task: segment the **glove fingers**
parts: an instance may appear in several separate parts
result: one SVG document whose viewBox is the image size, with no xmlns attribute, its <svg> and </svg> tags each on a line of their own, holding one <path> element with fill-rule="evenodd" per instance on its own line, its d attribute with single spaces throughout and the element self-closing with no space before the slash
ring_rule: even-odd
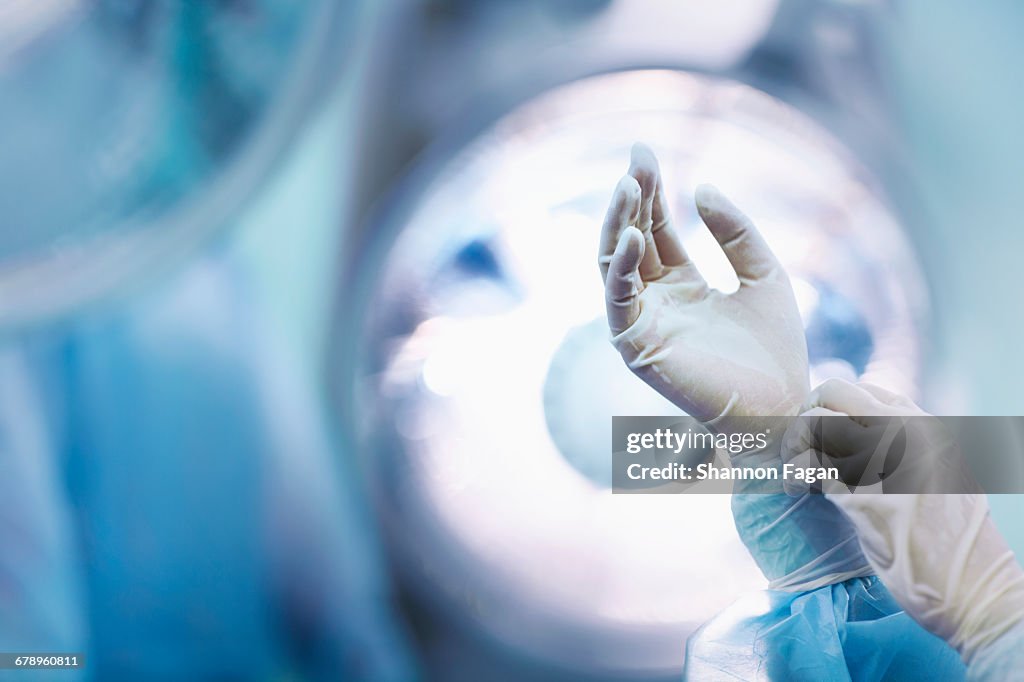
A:
<svg viewBox="0 0 1024 682">
<path fill-rule="evenodd" d="M 622 232 L 610 262 L 605 291 L 607 316 L 610 330 L 614 334 L 618 334 L 627 329 L 635 322 L 640 313 L 639 296 L 642 286 L 638 269 L 644 255 L 644 243 L 642 234 L 635 228 L 628 227 Z"/>
<path fill-rule="evenodd" d="M 850 466 L 843 459 L 847 449 L 835 446 L 858 441 L 863 435 L 864 427 L 847 414 L 824 407 L 812 407 L 790 423 L 783 437 L 782 456 L 783 462 L 791 464 L 798 468 L 812 468 L 838 464 Z M 847 492 L 846 477 L 841 480 L 820 480 L 821 491 L 826 493 Z M 797 478 L 785 480 L 783 487 L 788 494 L 797 495 L 807 492 L 811 486 Z M 841 465 L 841 473 L 849 474 Z"/>
<path fill-rule="evenodd" d="M 891 407 L 878 399 L 870 392 L 860 386 L 838 378 L 833 378 L 825 381 L 811 392 L 803 409 L 807 410 L 817 407 L 822 407 L 849 415 L 854 419 L 866 424 L 865 420 L 859 418 L 874 416 L 884 416 L 892 413 Z"/>
<path fill-rule="evenodd" d="M 640 274 L 644 281 L 658 279 L 664 274 L 665 268 L 660 258 L 653 236 L 653 207 L 657 176 L 657 163 L 651 150 L 644 145 L 638 143 L 633 145 L 631 153 L 631 162 L 628 174 L 636 180 L 641 189 L 640 209 L 636 227 L 641 231 L 644 241 L 644 254 L 639 267 Z"/>
<path fill-rule="evenodd" d="M 672 224 L 658 162 L 652 150 L 645 145 L 638 143 L 632 147 L 629 174 L 635 178 L 641 189 L 641 207 L 637 226 L 645 236 L 645 256 L 640 268 L 641 275 L 647 280 L 662 276 L 667 268 L 685 267 L 690 277 L 700 279 L 700 275 L 690 261 Z"/>
<path fill-rule="evenodd" d="M 623 231 L 629 226 L 637 222 L 640 208 L 641 189 L 633 177 L 626 175 L 619 181 L 614 192 L 603 223 L 598 261 L 601 274 L 602 282 L 607 281 L 610 263 Z"/>
<path fill-rule="evenodd" d="M 909 408 L 916 410 L 920 410 L 916 404 L 912 401 L 904 396 L 877 385 L 867 382 L 858 382 L 856 385 L 869 393 L 880 402 L 891 406 Z"/>
<path fill-rule="evenodd" d="M 803 412 L 799 417 L 790 422 L 783 436 L 782 444 L 782 458 L 784 462 L 790 461 L 790 458 L 807 451 L 816 449 L 819 445 L 813 431 L 817 417 L 841 417 L 846 415 L 826 408 L 815 407 Z"/>
<path fill-rule="evenodd" d="M 753 283 L 781 270 L 779 263 L 763 238 L 748 217 L 744 214 L 714 186 L 707 184 L 702 184 L 695 189 L 695 201 L 699 214 L 711 233 L 718 242 L 736 273 L 741 285 Z"/>
<path fill-rule="evenodd" d="M 652 214 L 652 232 L 662 263 L 667 267 L 693 266 L 687 255 L 672 222 L 668 202 L 664 189 L 662 179 L 659 170 L 655 187 Z"/>
</svg>

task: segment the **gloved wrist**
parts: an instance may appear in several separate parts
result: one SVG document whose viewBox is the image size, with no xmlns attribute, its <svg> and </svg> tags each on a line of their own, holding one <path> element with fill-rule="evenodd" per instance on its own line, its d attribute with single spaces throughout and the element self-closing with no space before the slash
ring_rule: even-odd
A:
<svg viewBox="0 0 1024 682">
<path fill-rule="evenodd" d="M 862 547 L 883 582 L 907 613 L 928 630 L 947 641 L 968 664 L 1005 633 L 1019 626 L 1024 610 L 1024 572 L 991 519 L 986 497 L 978 494 L 830 494 L 826 495 L 855 526 Z"/>
<path fill-rule="evenodd" d="M 735 480 L 732 510 L 738 534 L 774 590 L 797 592 L 812 590 L 849 579 L 874 575 L 874 571 L 863 554 L 853 525 L 824 496 L 806 494 L 791 496 L 784 492 L 782 474 L 785 429 L 780 420 L 774 418 L 734 417 L 724 416 L 705 426 L 716 433 L 732 433 L 771 429 L 766 445 L 730 455 L 732 466 L 739 468 L 775 468 L 780 470 L 778 478 Z M 780 416 L 795 416 L 802 401 L 793 399 L 772 410 Z"/>
<path fill-rule="evenodd" d="M 959 585 L 954 614 L 956 627 L 949 641 L 957 649 L 965 663 L 970 665 L 980 653 L 990 647 L 1010 631 L 1024 627 L 1024 572 L 990 517 L 986 503 L 984 521 L 960 574 L 950 576 L 965 584 Z M 958 567 L 954 556 L 953 569 Z"/>
<path fill-rule="evenodd" d="M 768 435 L 767 446 L 750 452 L 767 451 L 780 455 L 785 430 L 780 428 L 770 429 L 774 425 L 781 426 L 780 418 L 789 418 L 796 417 L 810 389 L 805 385 L 803 393 L 784 396 L 777 402 L 755 414 L 749 413 L 749 408 L 742 407 L 739 394 L 735 391 L 726 405 L 717 416 L 701 422 L 710 432 L 727 434 L 771 431 Z"/>
<path fill-rule="evenodd" d="M 1001 635 L 988 644 L 974 652 L 967 664 L 967 678 L 969 682 L 990 682 L 994 680 L 1011 680 L 1024 669 L 1024 620 L 1014 625 Z"/>
</svg>

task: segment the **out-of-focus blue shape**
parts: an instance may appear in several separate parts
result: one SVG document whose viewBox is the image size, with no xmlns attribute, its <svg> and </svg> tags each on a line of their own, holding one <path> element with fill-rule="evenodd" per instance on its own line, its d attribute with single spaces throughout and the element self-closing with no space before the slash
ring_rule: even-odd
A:
<svg viewBox="0 0 1024 682">
<path fill-rule="evenodd" d="M 855 370 L 858 376 L 865 371 L 874 351 L 874 344 L 869 323 L 853 301 L 846 297 L 824 282 L 816 281 L 814 286 L 818 293 L 818 303 L 811 312 L 806 323 L 806 331 L 809 359 L 812 363 L 833 359 L 843 360 Z"/>
<path fill-rule="evenodd" d="M 42 411 L 41 398 L 24 353 L 9 343 L 0 352 L 0 544 L 4 548 L 0 553 L 0 652 L 80 652 L 84 641 L 84 605 L 78 565 L 78 553 L 72 526 L 72 512 L 65 497 L 52 443 Z M 42 679 L 47 672 L 7 671 L 21 679 Z M 81 679 L 72 671 L 67 671 L 63 679 Z"/>
<path fill-rule="evenodd" d="M 310 110 L 342 72 L 362 18 L 363 3 L 323 0 L 295 3 L 284 0 L 220 0 L 215 2 L 10 0 L 0 18 L 0 132 L 3 136 L 0 178 L 0 321 L 5 327 L 44 319 L 111 294 L 128 281 L 174 266 L 210 234 L 219 229 L 266 178 Z"/>
<path fill-rule="evenodd" d="M 917 209 L 911 235 L 921 255 L 935 300 L 941 302 L 943 314 L 936 319 L 932 357 L 933 383 L 925 408 L 943 414 L 1024 415 L 1024 393 L 1014 378 L 1024 374 L 1024 356 L 1015 347 L 1024 332 L 1023 321 L 1004 292 L 1019 292 L 1024 235 L 1020 229 L 1020 181 L 1024 152 L 1024 84 L 1013 76 L 1024 62 L 1024 47 L 1018 30 L 1024 20 L 1024 4 L 1006 0 L 980 4 L 938 3 L 916 0 L 904 3 L 877 27 L 887 64 L 887 88 L 916 173 L 914 178 L 925 210 Z M 1020 496 L 991 495 L 992 514 L 1018 556 L 1024 556 L 1024 527 Z"/>
<path fill-rule="evenodd" d="M 322 407 L 298 372 L 243 293 L 244 288 L 228 263 L 204 258 L 171 284 L 119 312 L 85 318 L 35 344 L 32 363 L 47 401 L 45 410 L 76 526 L 86 597 L 78 613 L 68 608 L 66 630 L 84 615 L 88 629 L 83 645 L 92 679 L 265 679 L 297 673 L 312 679 L 405 680 L 413 675 L 389 610 L 385 576 L 372 528 L 352 473 L 335 458 Z M 65 590 L 76 581 L 39 578 L 32 589 L 55 583 Z"/>
<path fill-rule="evenodd" d="M 22 390 L 0 362 L 0 429 L 49 435 L 45 447 L 21 436 L 0 457 L 0 531 L 11 529 L 10 550 L 0 557 L 0 580 L 15 597 L 0 600 L 0 650 L 61 648 L 85 652 L 87 679 L 411 679 L 415 675 L 390 607 L 388 584 L 368 507 L 326 420 L 315 360 L 327 287 L 330 242 L 348 200 L 341 132 L 352 129 L 351 108 L 333 106 L 321 116 L 337 123 L 328 130 L 321 125 L 245 216 L 236 211 L 273 164 L 310 109 L 308 86 L 324 84 L 315 69 L 327 36 L 335 49 L 347 46 L 335 19 L 356 14 L 362 3 L 249 1 L 198 4 L 111 2 L 79 7 L 50 24 L 44 42 L 27 42 L 13 53 L 0 43 L 0 91 L 17 81 L 27 88 L 24 98 L 64 98 L 36 127 L 14 116 L 10 130 L 30 137 L 54 123 L 48 156 L 25 147 L 21 198 L 0 182 L 0 206 L 9 198 L 26 221 L 5 222 L 0 240 L 0 299 L 13 305 L 0 314 L 65 310 L 84 288 L 123 288 L 127 273 L 177 264 L 192 236 L 241 221 L 240 239 L 205 256 L 175 277 L 134 294 L 123 306 L 91 309 L 11 341 L 28 350 Z M 106 142 L 128 152 L 79 187 L 56 180 L 90 179 L 90 154 L 103 161 Z M 69 77 L 56 65 L 79 64 L 77 74 L 98 90 L 55 87 Z M 49 190 L 28 180 L 61 162 Z M 32 276 L 65 265 L 58 288 Z M 25 105 L 4 97 L 0 117 Z M 268 234 L 273 252 L 289 266 L 264 258 Z M 268 288 L 288 305 L 283 318 Z M 301 283 L 293 275 L 291 260 L 301 263 Z M 19 279 L 3 277 L 28 262 Z M 351 87 L 333 100 L 351 103 Z M 335 60 L 329 65 L 334 72 L 351 63 Z M 3 158 L 0 177 L 14 173 Z M 82 118 L 74 132 L 62 124 Z M 30 70 L 47 79 L 22 78 Z M 355 35 L 355 21 L 341 25 Z"/>
<path fill-rule="evenodd" d="M 453 264 L 467 275 L 494 278 L 501 276 L 501 270 L 494 249 L 486 240 L 477 238 L 470 241 L 463 246 L 457 253 Z"/>
</svg>

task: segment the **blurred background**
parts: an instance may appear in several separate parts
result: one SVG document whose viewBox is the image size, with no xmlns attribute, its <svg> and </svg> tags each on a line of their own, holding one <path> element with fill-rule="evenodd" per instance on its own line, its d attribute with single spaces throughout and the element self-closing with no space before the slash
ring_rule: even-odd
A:
<svg viewBox="0 0 1024 682">
<path fill-rule="evenodd" d="M 612 414 L 672 414 L 674 409 L 627 372 L 606 338 L 595 258 L 601 215 L 635 140 L 651 144 L 661 161 L 677 228 L 711 283 L 727 290 L 737 282 L 694 214 L 691 191 L 698 182 L 715 182 L 754 218 L 793 278 L 806 329 L 814 379 L 862 377 L 914 396 L 926 409 L 943 414 L 1023 415 L 1019 263 L 1019 184 L 1024 172 L 1022 7 L 1016 3 L 825 1 L 427 0 L 317 1 L 0 0 L 0 651 L 84 651 L 81 679 L 657 680 L 679 678 L 687 635 L 742 594 L 766 585 L 734 531 L 727 498 L 712 496 L 610 496 L 608 447 Z M 1018 552 L 1024 549 L 1021 499 L 1007 495 L 991 499 L 998 523 Z"/>
</svg>

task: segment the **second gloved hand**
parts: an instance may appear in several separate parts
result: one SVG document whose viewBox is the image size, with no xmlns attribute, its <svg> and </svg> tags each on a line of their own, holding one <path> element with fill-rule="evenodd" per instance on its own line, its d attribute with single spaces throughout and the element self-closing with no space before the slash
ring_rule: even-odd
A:
<svg viewBox="0 0 1024 682">
<path fill-rule="evenodd" d="M 1008 679 L 1003 673 L 1014 670 L 1017 675 L 1024 660 L 1024 572 L 990 517 L 987 499 L 984 494 L 925 493 L 907 494 L 860 493 L 838 485 L 826 487 L 827 498 L 838 507 L 856 529 L 864 554 L 898 603 L 921 625 L 953 645 L 968 665 L 969 678 Z M 877 426 L 878 420 L 869 417 L 896 418 L 910 416 L 926 425 L 933 419 L 908 399 L 876 386 L 829 380 L 810 395 L 805 414 L 830 418 L 831 441 L 838 444 L 856 443 Z M 916 483 L 926 490 L 970 490 L 962 479 L 969 474 L 957 466 L 928 466 L 915 468 L 938 479 Z M 807 429 L 787 435 L 783 457 L 788 461 L 799 461 L 808 449 L 818 450 L 831 457 L 842 458 L 819 439 L 808 443 Z M 903 460 L 933 462 L 936 453 L 918 450 L 948 444 L 945 439 L 926 433 L 923 437 L 909 438 Z M 939 464 L 950 460 L 944 455 Z"/>
</svg>

